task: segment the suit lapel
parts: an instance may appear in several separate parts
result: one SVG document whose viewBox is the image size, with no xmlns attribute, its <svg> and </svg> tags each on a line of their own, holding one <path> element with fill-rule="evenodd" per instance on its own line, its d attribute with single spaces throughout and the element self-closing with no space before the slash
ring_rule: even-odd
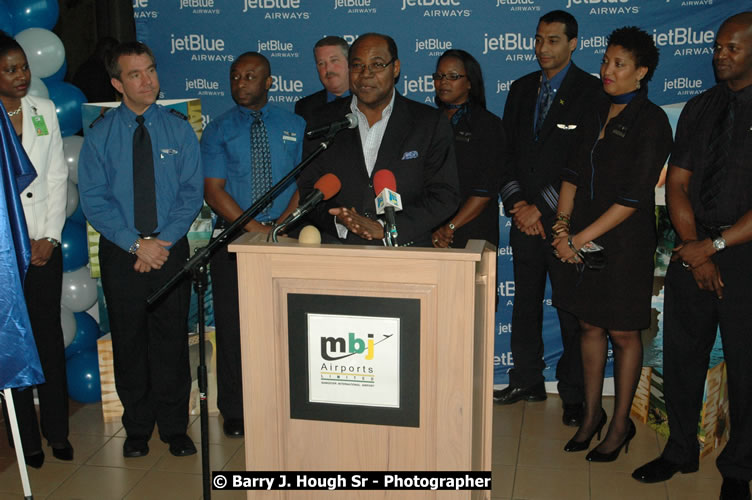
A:
<svg viewBox="0 0 752 500">
<path fill-rule="evenodd" d="M 400 152 L 404 141 L 411 131 L 412 125 L 412 120 L 407 111 L 403 101 L 405 98 L 396 93 L 393 109 L 379 149 L 378 156 L 372 174 L 379 170 L 387 168 L 400 160 Z"/>
<path fill-rule="evenodd" d="M 568 108 L 568 96 L 571 90 L 576 87 L 576 83 L 578 79 L 578 68 L 572 63 L 561 85 L 556 93 L 539 135 L 539 140 L 544 140 L 556 125 L 561 122 L 561 117 L 566 115 Z"/>
<path fill-rule="evenodd" d="M 36 109 L 34 105 L 27 99 L 22 100 L 23 110 L 22 135 L 22 145 L 26 151 L 31 151 L 37 136 L 32 120 L 32 116 L 35 114 L 32 108 Z"/>
</svg>

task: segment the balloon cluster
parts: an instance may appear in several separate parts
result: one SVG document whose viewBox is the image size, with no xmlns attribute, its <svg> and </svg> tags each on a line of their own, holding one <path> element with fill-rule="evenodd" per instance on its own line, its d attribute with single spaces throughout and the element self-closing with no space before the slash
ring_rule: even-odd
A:
<svg viewBox="0 0 752 500">
<path fill-rule="evenodd" d="M 65 160 L 69 171 L 66 213 L 68 217 L 62 232 L 61 243 L 63 254 L 63 282 L 61 318 L 66 351 L 68 390 L 71 398 L 84 404 L 101 400 L 96 340 L 101 334 L 96 320 L 86 312 L 96 304 L 98 295 L 96 279 L 91 279 L 87 265 L 89 260 L 85 218 L 78 203 L 77 174 L 78 160 L 83 138 L 75 135 L 82 127 L 81 105 L 87 101 L 84 95 L 76 86 L 63 81 L 67 70 L 64 47 L 61 41 L 51 30 L 58 21 L 59 9 L 58 0 L 0 0 L 0 29 L 13 36 L 23 49 L 29 63 L 32 78 L 29 90 L 30 95 L 48 98 L 54 102 L 63 140 Z"/>
</svg>

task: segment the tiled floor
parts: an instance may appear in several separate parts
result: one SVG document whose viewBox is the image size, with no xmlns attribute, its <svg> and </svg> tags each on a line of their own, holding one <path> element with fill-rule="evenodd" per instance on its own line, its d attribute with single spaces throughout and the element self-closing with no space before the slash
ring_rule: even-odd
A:
<svg viewBox="0 0 752 500">
<path fill-rule="evenodd" d="M 585 453 L 566 453 L 561 450 L 575 430 L 561 424 L 560 399 L 550 394 L 545 403 L 519 403 L 506 407 L 494 406 L 493 485 L 492 498 L 497 499 L 605 500 L 640 499 L 684 500 L 717 498 L 722 478 L 714 465 L 715 453 L 703 459 L 698 473 L 676 476 L 666 483 L 645 486 L 629 477 L 633 469 L 658 455 L 665 442 L 646 426 L 637 423 L 637 434 L 626 455 L 622 453 L 616 462 L 608 464 L 591 464 L 584 459 Z M 198 499 L 202 496 L 200 454 L 189 457 L 177 458 L 170 455 L 165 444 L 154 438 L 150 441 L 150 452 L 146 457 L 126 459 L 121 456 L 124 432 L 120 424 L 103 424 L 99 404 L 73 407 L 70 439 L 75 449 L 74 463 L 56 461 L 47 447 L 45 464 L 40 470 L 29 469 L 34 499 L 114 499 L 141 500 Z M 221 418 L 209 418 L 211 470 L 244 470 L 243 440 L 226 438 L 221 431 Z M 14 455 L 4 437 L 0 437 L 0 500 L 22 498 L 22 488 Z M 212 491 L 212 499 L 245 499 L 244 493 Z M 198 444 L 200 429 L 198 417 L 192 417 L 189 433 Z M 612 398 L 606 398 L 606 411 L 611 414 Z"/>
</svg>

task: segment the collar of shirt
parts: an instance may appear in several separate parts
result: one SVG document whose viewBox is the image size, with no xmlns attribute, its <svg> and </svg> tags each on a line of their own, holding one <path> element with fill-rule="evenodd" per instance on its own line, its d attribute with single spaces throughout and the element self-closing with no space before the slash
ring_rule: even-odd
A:
<svg viewBox="0 0 752 500">
<path fill-rule="evenodd" d="M 123 103 L 117 108 L 120 117 L 128 127 L 136 129 L 134 128 L 138 126 L 136 120 L 137 115 L 127 106 Z M 147 108 L 142 115 L 144 118 L 144 122 L 147 127 L 149 126 L 157 112 L 158 105 L 154 103 Z"/>
<path fill-rule="evenodd" d="M 343 94 L 338 96 L 338 95 L 332 93 L 327 90 L 326 93 L 327 100 L 325 101 L 328 103 L 334 101 L 339 98 L 345 98 L 350 96 L 350 92 L 348 88 Z"/>
<path fill-rule="evenodd" d="M 258 111 L 256 110 L 252 110 L 244 106 L 236 105 L 239 112 L 250 119 L 254 118 L 251 113 L 253 111 Z M 262 119 L 265 119 L 269 111 L 269 103 L 268 100 L 260 110 Z"/>
<path fill-rule="evenodd" d="M 727 85 L 723 85 L 723 93 L 725 98 L 730 99 L 733 95 L 737 102 L 743 103 L 747 103 L 752 101 L 752 85 L 748 85 L 748 86 L 740 90 L 736 91 L 731 90 Z"/>
<path fill-rule="evenodd" d="M 369 127 L 367 117 L 360 110 L 357 105 L 357 96 L 353 95 L 350 107 L 351 111 L 358 117 L 358 126 L 364 158 L 369 178 L 373 171 L 383 137 L 385 132 L 394 106 L 396 91 L 393 89 L 392 97 L 389 103 L 383 110 L 381 119 Z"/>
<path fill-rule="evenodd" d="M 555 94 L 560 87 L 572 63 L 571 64 L 571 60 L 566 66 L 549 80 L 546 75 L 545 72 L 541 72 L 541 86 L 543 82 L 548 82 Z"/>
</svg>

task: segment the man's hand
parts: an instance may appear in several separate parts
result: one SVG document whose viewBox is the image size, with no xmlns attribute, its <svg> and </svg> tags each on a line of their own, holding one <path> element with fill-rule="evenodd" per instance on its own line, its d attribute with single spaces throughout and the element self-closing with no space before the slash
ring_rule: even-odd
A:
<svg viewBox="0 0 752 500">
<path fill-rule="evenodd" d="M 51 242 L 45 239 L 41 239 L 39 240 L 31 240 L 31 259 L 30 263 L 35 266 L 44 266 L 49 260 L 54 249 L 54 248 Z"/>
<path fill-rule="evenodd" d="M 529 204 L 525 201 L 520 201 L 515 204 L 509 213 L 513 215 L 513 222 L 518 229 L 528 235 L 538 235 L 545 240 L 545 231 L 540 220 L 542 214 L 534 204 Z"/>
<path fill-rule="evenodd" d="M 696 268 L 706 263 L 715 252 L 711 239 L 705 239 L 698 241 L 689 241 L 676 246 L 673 250 L 673 254 L 671 260 L 680 260 L 691 268 Z"/>
<path fill-rule="evenodd" d="M 719 299 L 722 299 L 724 283 L 721 278 L 719 269 L 715 263 L 711 260 L 706 260 L 704 263 L 696 267 L 691 267 L 691 270 L 699 288 L 703 290 L 713 291 Z"/>
<path fill-rule="evenodd" d="M 432 239 L 433 246 L 439 248 L 445 248 L 449 247 L 453 240 L 454 232 L 449 228 L 447 224 L 441 227 L 433 232 Z"/>
<path fill-rule="evenodd" d="M 140 259 L 137 259 L 134 265 L 134 270 L 135 270 L 140 273 L 145 273 L 151 271 L 152 268 L 145 262 L 139 258 Z"/>
<path fill-rule="evenodd" d="M 380 240 L 384 238 L 384 230 L 382 225 L 376 221 L 358 214 L 354 208 L 339 207 L 330 209 L 329 213 L 335 216 L 340 224 L 344 225 L 349 231 L 367 240 L 372 240 L 376 239 Z"/>
<path fill-rule="evenodd" d="M 170 252 L 165 248 L 172 244 L 171 242 L 162 240 L 155 238 L 150 239 L 139 239 L 140 245 L 136 253 L 138 260 L 140 260 L 151 269 L 160 269 L 168 259 Z M 147 272 L 139 270 L 139 268 L 134 265 L 134 269 L 140 272 Z M 143 265 L 139 267 L 143 270 Z"/>
</svg>

